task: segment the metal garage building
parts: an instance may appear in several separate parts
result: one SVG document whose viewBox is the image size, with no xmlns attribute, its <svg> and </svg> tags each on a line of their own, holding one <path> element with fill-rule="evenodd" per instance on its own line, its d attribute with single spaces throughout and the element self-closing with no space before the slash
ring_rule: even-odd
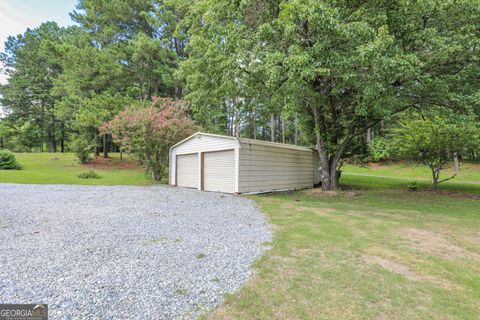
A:
<svg viewBox="0 0 480 320">
<path fill-rule="evenodd" d="M 317 153 L 313 150 L 305 147 L 218 135 L 208 134 L 199 132 L 176 144 L 170 149 L 170 160 L 169 181 L 170 185 L 194 188 L 207 191 L 215 191 L 229 193 L 252 193 L 309 188 L 319 181 L 318 160 Z"/>
</svg>

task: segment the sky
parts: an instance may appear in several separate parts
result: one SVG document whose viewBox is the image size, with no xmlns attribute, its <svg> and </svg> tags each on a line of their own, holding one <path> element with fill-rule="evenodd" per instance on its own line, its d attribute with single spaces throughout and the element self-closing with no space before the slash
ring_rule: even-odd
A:
<svg viewBox="0 0 480 320">
<path fill-rule="evenodd" d="M 15 36 L 24 33 L 27 28 L 33 28 L 37 27 L 42 23 L 46 21 L 55 21 L 61 26 L 67 26 L 73 24 L 73 22 L 68 14 L 73 11 L 78 0 L 0 0 L 0 52 L 4 52 L 4 43 L 10 35 Z M 1 71 L 2 67 L 0 64 L 0 84 L 4 84 L 8 81 L 6 77 Z M 0 104 L 0 118 L 5 114 Z"/>
<path fill-rule="evenodd" d="M 49 21 L 56 21 L 59 25 L 64 26 L 74 24 L 70 18 L 69 13 L 73 11 L 78 0 L 0 0 L 0 52 L 4 52 L 4 44 L 10 34 L 14 36 L 25 32 L 27 28 L 34 28 L 39 26 L 42 22 Z M 0 78 L 0 83 L 4 84 L 6 80 L 5 76 L 1 73 Z"/>
</svg>

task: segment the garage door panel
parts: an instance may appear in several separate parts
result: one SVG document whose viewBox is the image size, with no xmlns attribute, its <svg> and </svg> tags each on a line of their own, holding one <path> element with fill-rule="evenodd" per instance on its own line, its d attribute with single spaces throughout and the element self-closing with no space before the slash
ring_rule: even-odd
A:
<svg viewBox="0 0 480 320">
<path fill-rule="evenodd" d="M 235 163 L 234 150 L 226 150 L 228 151 L 208 152 L 204 153 L 204 159 L 203 186 L 205 191 L 213 191 L 231 193 L 235 193 Z"/>
<path fill-rule="evenodd" d="M 198 154 L 194 154 L 180 155 L 177 156 L 177 186 L 194 188 L 198 188 L 199 182 L 199 167 Z"/>
</svg>

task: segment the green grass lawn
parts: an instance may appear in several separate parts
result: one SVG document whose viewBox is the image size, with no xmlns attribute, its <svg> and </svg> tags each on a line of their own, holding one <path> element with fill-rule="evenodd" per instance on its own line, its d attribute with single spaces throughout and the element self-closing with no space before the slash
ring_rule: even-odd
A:
<svg viewBox="0 0 480 320">
<path fill-rule="evenodd" d="M 480 165 L 464 165 L 460 176 L 454 182 L 443 185 L 441 189 L 449 194 L 429 192 L 429 171 L 424 167 L 395 164 L 388 166 L 370 168 L 348 165 L 343 168 L 341 183 L 349 186 L 349 190 L 332 193 L 323 193 L 315 190 L 252 196 L 267 215 L 274 233 L 273 242 L 265 245 L 271 247 L 254 266 L 254 275 L 238 293 L 227 296 L 225 304 L 206 316 L 212 319 L 478 319 L 480 314 L 480 200 L 475 194 L 480 194 Z M 130 159 L 120 161 L 117 154 L 107 162 L 99 159 L 89 166 L 80 166 L 71 154 L 44 154 L 17 154 L 18 159 L 25 169 L 16 171 L 0 171 L 0 182 L 25 183 L 49 183 L 103 185 L 143 185 L 152 183 Z M 76 175 L 93 168 L 103 179 L 80 179 Z M 420 181 L 421 191 L 416 192 L 408 191 L 407 184 L 412 180 Z M 468 193 L 464 198 L 459 192 Z"/>
<path fill-rule="evenodd" d="M 409 182 L 416 181 L 421 190 L 428 190 L 432 188 L 431 175 L 429 167 L 410 163 L 392 163 L 387 165 L 373 165 L 375 166 L 363 165 L 364 166 L 347 164 L 342 167 L 342 183 L 353 187 L 360 188 L 364 187 L 390 189 L 408 189 Z M 439 192 L 454 192 L 480 194 L 480 164 L 476 163 L 466 163 L 461 166 L 460 174 L 455 178 L 439 185 Z M 450 165 L 442 173 L 443 178 L 453 175 L 453 169 Z"/>
<path fill-rule="evenodd" d="M 73 154 L 69 153 L 21 153 L 16 155 L 18 160 L 22 166 L 22 170 L 0 170 L 0 183 L 53 184 L 69 184 L 92 185 L 146 185 L 154 183 L 145 176 L 143 170 L 137 167 L 134 161 L 128 157 L 124 160 L 119 160 L 119 154 L 111 154 L 111 159 L 107 161 L 98 160 L 89 165 L 80 165 Z M 91 169 L 101 176 L 101 179 L 81 179 L 77 175 Z"/>
<path fill-rule="evenodd" d="M 480 200 L 449 196 L 426 191 L 412 192 L 403 187 L 395 188 L 395 179 L 381 178 L 345 175 L 343 179 L 353 186 L 352 190 L 329 194 L 307 190 L 299 192 L 252 196 L 268 217 L 275 233 L 271 248 L 254 266 L 254 276 L 238 293 L 227 296 L 226 303 L 207 317 L 213 319 L 480 319 Z M 479 193 L 480 186 L 470 186 L 469 191 Z"/>
<path fill-rule="evenodd" d="M 410 181 L 416 180 L 419 181 L 431 182 L 432 178 L 431 171 L 427 166 L 413 163 L 403 162 L 397 163 L 361 165 L 345 164 L 342 168 L 342 172 L 352 175 L 357 175 L 394 178 Z M 459 175 L 453 179 L 445 183 L 445 185 L 462 183 L 467 184 L 480 184 L 480 163 L 462 163 Z M 442 171 L 441 176 L 444 178 L 449 177 L 453 175 L 453 166 L 450 165 Z"/>
<path fill-rule="evenodd" d="M 368 165 L 361 165 L 345 164 L 341 169 L 352 174 L 363 174 L 388 177 L 393 177 L 411 180 L 426 180 L 431 181 L 432 178 L 430 169 L 427 166 L 408 162 L 400 162 L 394 163 Z M 461 164 L 459 176 L 447 183 L 467 183 L 480 184 L 480 163 L 467 163 L 469 162 Z M 451 163 L 442 173 L 443 177 L 448 177 L 453 175 L 453 167 Z"/>
</svg>

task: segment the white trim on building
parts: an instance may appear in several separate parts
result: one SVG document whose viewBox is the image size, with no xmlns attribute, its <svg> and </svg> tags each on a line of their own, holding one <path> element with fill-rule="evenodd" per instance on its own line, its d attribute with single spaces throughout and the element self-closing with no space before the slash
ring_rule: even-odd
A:
<svg viewBox="0 0 480 320">
<path fill-rule="evenodd" d="M 309 188 L 319 181 L 318 166 L 318 157 L 315 151 L 309 148 L 285 144 L 211 134 L 198 132 L 173 146 L 170 151 L 169 185 L 192 187 L 192 183 L 200 190 L 233 193 L 254 193 Z M 191 168 L 181 169 L 194 158 L 191 154 L 197 154 L 198 165 L 191 164 Z M 196 170 L 198 176 L 192 177 L 192 170 Z M 179 168 L 177 163 L 178 159 L 182 159 Z"/>
</svg>

